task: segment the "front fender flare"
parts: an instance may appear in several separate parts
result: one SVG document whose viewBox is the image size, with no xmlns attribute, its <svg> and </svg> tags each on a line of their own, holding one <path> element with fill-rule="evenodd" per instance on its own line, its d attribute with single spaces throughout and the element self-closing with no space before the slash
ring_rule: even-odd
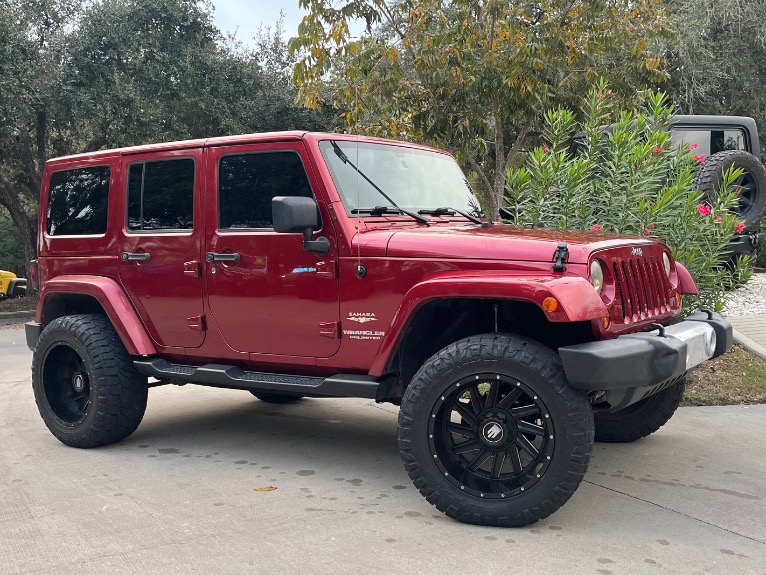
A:
<svg viewBox="0 0 766 575">
<path fill-rule="evenodd" d="M 158 352 L 148 335 L 144 326 L 132 305 L 127 295 L 116 281 L 110 278 L 101 276 L 75 275 L 64 275 L 48 281 L 41 287 L 36 315 L 36 322 L 42 324 L 45 319 L 44 312 L 48 298 L 56 294 L 74 294 L 90 296 L 97 300 L 106 313 L 130 355 L 151 355 Z"/>
<path fill-rule="evenodd" d="M 578 276 L 563 276 L 557 277 L 504 274 L 480 272 L 438 274 L 413 286 L 404 296 L 381 343 L 376 357 L 369 371 L 370 375 L 378 376 L 382 375 L 402 336 L 407 325 L 419 307 L 425 303 L 436 299 L 463 298 L 501 299 L 531 302 L 542 309 L 543 299 L 553 296 L 558 302 L 558 308 L 553 312 L 544 313 L 550 322 L 579 322 L 608 317 L 607 308 L 588 280 Z"/>
</svg>

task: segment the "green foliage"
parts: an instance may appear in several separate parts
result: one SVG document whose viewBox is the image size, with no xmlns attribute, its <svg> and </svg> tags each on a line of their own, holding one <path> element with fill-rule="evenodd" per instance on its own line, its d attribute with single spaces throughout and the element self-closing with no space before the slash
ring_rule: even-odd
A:
<svg viewBox="0 0 766 575">
<path fill-rule="evenodd" d="M 325 129 L 333 124 L 333 116 L 302 109 L 294 103 L 298 89 L 291 83 L 291 58 L 281 36 L 280 22 L 274 32 L 262 29 L 255 49 L 246 48 L 230 37 L 224 37 L 212 22 L 209 2 L 197 0 L 0 0 L 0 127 L 0 209 L 6 208 L 22 238 L 27 260 L 34 256 L 36 207 L 44 162 L 50 157 L 122 146 L 191 138 L 292 129 Z"/>
<path fill-rule="evenodd" d="M 674 113 L 665 95 L 659 93 L 648 96 L 643 108 L 636 111 L 618 111 L 612 94 L 603 80 L 584 100 L 579 123 L 571 111 L 560 109 L 546 112 L 545 147 L 538 147 L 531 153 L 525 166 L 509 170 L 506 201 L 514 222 L 520 224 L 539 224 L 657 238 L 669 245 L 675 259 L 687 267 L 700 289 L 699 298 L 687 298 L 686 305 L 722 309 L 724 293 L 748 278 L 747 258 L 740 258 L 734 265 L 727 264 L 729 243 L 734 237 L 737 220 L 731 209 L 737 204 L 737 190 L 734 182 L 742 171 L 734 168 L 725 173 L 722 188 L 714 199 L 706 198 L 692 187 L 699 163 L 689 148 L 675 146 L 663 127 Z M 578 132 L 582 133 L 582 144 L 575 155 L 570 152 L 571 137 Z M 605 135 L 603 126 L 615 119 L 611 132 Z"/>
<path fill-rule="evenodd" d="M 501 0 L 344 0 L 300 0 L 301 7 L 309 10 L 290 49 L 301 57 L 293 69 L 302 102 L 311 107 L 325 103 L 343 109 L 349 129 L 432 142 L 453 152 L 477 175 L 493 217 L 497 217 L 507 172 L 547 106 L 571 103 L 601 76 L 607 77 L 630 100 L 636 91 L 664 78 L 659 39 L 669 31 L 666 13 L 657 0 L 610 0 L 606 1 L 548 0 L 541 2 L 509 2 Z M 349 37 L 348 23 L 351 18 L 365 18 L 370 35 L 358 40 Z"/>
<path fill-rule="evenodd" d="M 766 0 L 665 0 L 678 36 L 667 46 L 670 78 L 666 88 L 683 113 L 699 114 L 741 115 L 753 117 L 762 129 L 766 128 Z M 761 138 L 762 153 L 766 156 L 766 138 Z"/>
<path fill-rule="evenodd" d="M 21 239 L 10 218 L 4 213 L 0 213 L 0 270 L 11 271 L 22 277 L 26 276 L 25 268 L 26 264 L 24 257 L 24 251 Z"/>
</svg>

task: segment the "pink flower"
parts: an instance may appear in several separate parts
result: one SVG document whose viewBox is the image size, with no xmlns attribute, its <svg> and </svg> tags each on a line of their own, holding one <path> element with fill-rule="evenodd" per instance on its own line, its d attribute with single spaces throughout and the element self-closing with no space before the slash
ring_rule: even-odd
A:
<svg viewBox="0 0 766 575">
<path fill-rule="evenodd" d="M 592 231 L 597 231 L 597 232 L 602 230 L 601 226 L 599 224 L 595 224 L 589 229 Z"/>
<path fill-rule="evenodd" d="M 598 96 L 599 99 L 602 100 L 604 99 L 604 95 L 603 92 L 599 91 Z"/>
<path fill-rule="evenodd" d="M 656 146 L 652 151 L 653 154 L 658 154 L 662 152 L 663 150 L 663 146 Z"/>
<path fill-rule="evenodd" d="M 698 145 L 698 143 L 692 143 L 694 144 L 690 144 L 687 146 L 688 150 L 692 150 L 697 149 Z"/>
<path fill-rule="evenodd" d="M 693 156 L 693 160 L 698 162 L 700 163 L 704 163 L 705 159 L 705 155 L 703 154 L 696 154 Z"/>
<path fill-rule="evenodd" d="M 655 224 L 651 223 L 647 225 L 649 229 L 653 229 L 655 228 Z"/>
<path fill-rule="evenodd" d="M 614 97 L 615 93 L 611 90 L 610 90 L 607 95 L 611 98 Z"/>
<path fill-rule="evenodd" d="M 545 153 L 549 153 L 550 151 L 551 150 L 547 147 L 543 147 L 543 152 Z"/>
<path fill-rule="evenodd" d="M 715 220 L 720 223 L 723 219 L 721 215 L 716 215 Z"/>
<path fill-rule="evenodd" d="M 745 228 L 745 224 L 744 222 L 740 222 L 736 224 L 735 229 L 738 234 L 742 234 Z"/>
<path fill-rule="evenodd" d="M 711 211 L 710 207 L 704 204 L 699 204 L 696 209 L 700 215 L 704 217 L 709 215 Z"/>
<path fill-rule="evenodd" d="M 648 228 L 644 228 L 642 232 L 643 232 L 643 235 L 647 236 L 651 235 L 651 230 Z"/>
</svg>

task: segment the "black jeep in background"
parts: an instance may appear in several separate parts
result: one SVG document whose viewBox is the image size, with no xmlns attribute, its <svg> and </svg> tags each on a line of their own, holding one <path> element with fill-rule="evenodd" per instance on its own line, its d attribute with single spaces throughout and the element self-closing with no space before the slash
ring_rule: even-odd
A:
<svg viewBox="0 0 766 575">
<path fill-rule="evenodd" d="M 705 158 L 696 179 L 696 188 L 711 198 L 717 194 L 720 188 L 723 173 L 733 165 L 745 170 L 736 183 L 740 188 L 739 203 L 735 210 L 745 224 L 745 228 L 737 241 L 732 244 L 733 255 L 753 253 L 766 236 L 761 230 L 762 219 L 766 208 L 766 169 L 762 163 L 759 137 L 755 120 L 749 117 L 725 116 L 680 115 L 674 117 L 668 126 L 675 144 L 697 144 L 695 152 Z"/>
<path fill-rule="evenodd" d="M 743 169 L 743 173 L 735 183 L 740 187 L 739 203 L 734 210 L 746 225 L 737 240 L 731 244 L 732 258 L 742 254 L 754 254 L 759 244 L 766 241 L 766 233 L 762 232 L 761 224 L 766 208 L 766 169 L 762 163 L 759 137 L 755 120 L 749 117 L 729 116 L 679 115 L 673 117 L 668 125 L 673 145 L 695 145 L 694 153 L 705 157 L 695 181 L 695 187 L 709 198 L 714 198 L 720 189 L 723 173 L 733 165 Z M 570 147 L 571 152 L 576 154 L 580 146 L 584 144 L 584 135 L 578 134 L 573 137 Z M 611 133 L 613 126 L 605 127 L 605 133 Z"/>
</svg>

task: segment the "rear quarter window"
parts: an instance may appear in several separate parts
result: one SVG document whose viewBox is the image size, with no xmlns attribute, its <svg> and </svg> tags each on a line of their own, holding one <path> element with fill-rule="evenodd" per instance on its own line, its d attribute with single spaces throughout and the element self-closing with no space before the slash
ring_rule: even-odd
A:
<svg viewBox="0 0 766 575">
<path fill-rule="evenodd" d="M 79 168 L 55 172 L 51 175 L 46 228 L 47 234 L 51 236 L 76 235 L 100 235 L 106 233 L 110 174 L 110 169 L 107 165 L 96 167 Z"/>
</svg>

